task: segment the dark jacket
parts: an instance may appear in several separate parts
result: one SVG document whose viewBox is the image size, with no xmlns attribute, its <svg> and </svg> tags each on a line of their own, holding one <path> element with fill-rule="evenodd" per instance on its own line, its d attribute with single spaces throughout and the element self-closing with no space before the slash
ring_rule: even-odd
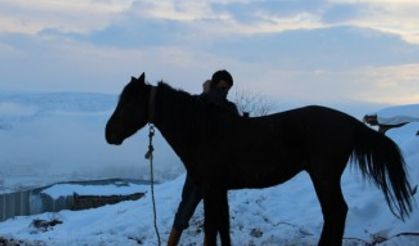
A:
<svg viewBox="0 0 419 246">
<path fill-rule="evenodd" d="M 215 104 L 216 105 L 220 107 L 222 107 L 228 110 L 232 113 L 236 115 L 239 115 L 238 109 L 234 103 L 228 100 L 222 92 L 218 90 L 212 90 L 208 93 L 202 93 L 200 96 L 201 99 L 206 102 Z"/>
</svg>

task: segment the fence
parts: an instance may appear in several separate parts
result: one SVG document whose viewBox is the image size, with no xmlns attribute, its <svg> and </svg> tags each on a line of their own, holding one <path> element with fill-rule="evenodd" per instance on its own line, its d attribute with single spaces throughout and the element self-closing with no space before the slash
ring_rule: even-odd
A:
<svg viewBox="0 0 419 246">
<path fill-rule="evenodd" d="M 0 195 L 0 221 L 6 220 L 7 219 L 11 217 L 22 215 L 30 215 L 31 213 L 29 204 L 30 204 L 31 191 L 23 191 L 21 192 Z"/>
<path fill-rule="evenodd" d="M 36 189 L 5 194 L 0 194 L 0 222 L 16 216 L 24 216 L 38 214 L 46 212 L 57 212 L 64 209 L 70 209 L 75 210 L 89 208 L 88 204 L 92 204 L 92 207 L 96 207 L 100 205 L 110 204 L 127 200 L 136 200 L 141 198 L 145 193 L 137 193 L 125 196 L 79 196 L 76 194 L 70 196 L 62 197 L 55 199 L 41 192 L 55 184 L 49 186 L 38 188 Z M 124 182 L 127 183 L 148 184 L 146 181 L 113 179 L 109 180 L 86 181 L 78 182 L 68 182 L 56 183 L 59 184 L 69 183 L 73 184 L 94 185 L 101 185 Z"/>
</svg>

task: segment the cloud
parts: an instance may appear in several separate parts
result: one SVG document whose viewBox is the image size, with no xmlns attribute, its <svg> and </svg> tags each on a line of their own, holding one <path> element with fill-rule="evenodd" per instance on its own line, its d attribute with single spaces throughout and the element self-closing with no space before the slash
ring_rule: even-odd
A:
<svg viewBox="0 0 419 246">
<path fill-rule="evenodd" d="M 419 4 L 415 1 L 364 1 L 342 0 L 318 1 L 283 1 L 279 2 L 263 1 L 225 1 L 221 2 L 205 1 L 167 1 L 147 1 L 135 2 L 130 11 L 138 14 L 143 18 L 187 22 L 197 30 L 205 30 L 215 37 L 233 35 L 252 35 L 260 33 L 278 33 L 291 30 L 326 28 L 340 26 L 354 26 L 373 29 L 397 35 L 412 43 L 419 43 L 419 35 L 417 31 L 419 27 L 419 22 L 415 16 L 419 9 Z"/>
<path fill-rule="evenodd" d="M 419 63 L 410 64 L 391 66 L 387 66 L 365 69 L 362 76 L 366 89 L 364 90 L 360 90 L 358 94 L 366 101 L 375 102 L 382 102 L 390 104 L 404 104 L 419 103 Z"/>
<path fill-rule="evenodd" d="M 344 4 L 331 4 L 324 8 L 321 12 L 321 16 L 322 22 L 327 24 L 328 25 L 344 25 L 348 22 L 354 19 L 358 19 L 361 15 L 362 17 L 363 9 L 356 5 L 352 4 L 342 3 Z"/>
<path fill-rule="evenodd" d="M 2 2 L 6 5 L 18 7 L 49 11 L 59 11 L 66 12 L 81 11 L 92 14 L 93 13 L 100 13 L 119 12 L 125 9 L 134 1 L 130 0 L 95 0 L 91 1 L 77 0 L 70 1 L 58 0 L 39 0 L 35 2 L 29 2 L 22 0 L 5 0 Z"/>
<path fill-rule="evenodd" d="M 154 47 L 163 46 L 172 46 L 181 43 L 187 43 L 187 40 L 191 31 L 188 29 L 188 25 L 176 21 L 162 20 L 146 19 L 138 17 L 133 17 L 129 18 L 123 18 L 116 22 L 100 30 L 94 31 L 87 35 L 78 36 L 78 40 L 101 45 L 105 45 L 126 48 L 138 48 L 154 46 Z M 70 34 L 62 34 L 66 37 Z"/>
<path fill-rule="evenodd" d="M 339 70 L 345 70 L 370 66 L 378 66 L 417 62 L 419 58 L 419 46 L 408 44 L 395 35 L 391 35 L 375 31 L 371 29 L 355 28 L 347 26 L 343 27 L 326 28 L 311 30 L 298 30 L 289 31 L 278 34 L 267 34 L 252 36 L 224 39 L 214 43 L 213 48 L 216 53 L 255 63 L 266 64 L 271 64 L 284 69 L 297 70 L 295 69 L 310 70 L 323 69 L 323 68 Z"/>
<path fill-rule="evenodd" d="M 232 32 L 237 32 L 243 34 L 273 33 L 277 33 L 284 32 L 289 30 L 314 29 L 324 27 L 324 26 L 320 21 L 320 17 L 314 14 L 306 12 L 301 12 L 296 14 L 284 17 L 280 16 L 270 15 L 265 14 L 267 13 L 259 13 L 255 16 L 258 20 L 253 23 L 249 25 L 238 23 L 237 22 L 236 27 L 231 29 Z"/>
<path fill-rule="evenodd" d="M 374 4 L 381 5 L 385 4 L 396 5 L 407 5 L 418 6 L 419 4 L 416 0 L 328 0 L 328 2 L 337 3 L 357 4 Z"/>
<path fill-rule="evenodd" d="M 402 39 L 403 35 L 388 30 L 378 31 L 371 21 L 376 17 L 377 25 L 386 12 L 375 2 L 368 5 L 353 1 L 242 1 L 212 0 L 195 2 L 191 0 L 181 1 L 166 0 L 162 1 L 118 1 L 63 2 L 41 1 L 38 7 L 20 0 L 14 3 L 9 1 L 0 2 L 0 13 L 10 11 L 3 18 L 9 18 L 10 29 L 13 29 L 13 21 L 22 22 L 13 33 L 0 32 L 0 71 L 3 77 L 2 89 L 80 90 L 118 93 L 129 77 L 145 71 L 150 81 L 165 79 L 177 86 L 198 94 L 201 89 L 201 83 L 217 69 L 226 68 L 232 72 L 240 85 L 262 91 L 267 90 L 275 97 L 309 98 L 314 101 L 322 99 L 357 98 L 364 100 L 366 96 L 357 92 L 375 90 L 376 86 L 367 86 L 371 77 L 363 71 L 370 69 L 419 63 L 419 46 Z M 19 27 L 26 28 L 24 15 L 33 20 L 26 22 L 32 31 L 20 33 Z M 398 11 L 395 5 L 391 5 L 389 18 Z M 410 18 L 411 12 L 404 18 Z M 410 25 L 407 20 L 403 25 Z"/>
<path fill-rule="evenodd" d="M 186 88 L 190 91 L 200 93 L 201 85 L 204 80 L 210 77 L 210 71 L 225 67 L 240 67 L 241 62 L 231 58 L 196 50 L 191 50 L 186 47 L 170 46 L 163 46 L 139 48 L 124 48 L 96 45 L 89 43 L 64 40 L 59 38 L 47 39 L 38 36 L 15 34 L 2 34 L 0 38 L 1 47 L 7 47 L 0 57 L 0 72 L 3 77 L 1 86 L 2 90 L 48 90 L 57 91 L 61 90 L 107 92 L 118 93 L 131 76 L 146 72 L 151 83 L 161 79 L 173 81 L 176 87 Z"/>
<path fill-rule="evenodd" d="M 328 105 L 333 107 L 360 102 L 375 104 L 395 105 L 419 103 L 419 63 L 411 63 L 413 64 L 395 65 L 378 65 L 371 67 L 362 67 L 340 70 L 325 68 L 321 70 L 287 69 L 283 69 L 272 66 L 256 66 L 240 73 L 236 75 L 238 82 L 235 87 L 245 86 L 257 92 L 268 96 L 281 104 L 287 105 L 302 106 L 308 104 L 319 104 Z M 358 107 L 357 111 L 362 111 L 362 107 Z"/>
<path fill-rule="evenodd" d="M 101 0 L 89 1 L 77 0 L 73 1 L 57 0 L 40 0 L 36 2 L 20 0 L 5 0 L 0 3 L 0 32 L 16 32 L 20 33 L 33 34 L 48 28 L 56 28 L 62 31 L 66 31 L 85 33 L 89 32 L 93 30 L 102 28 L 111 22 L 112 18 L 129 8 L 133 0 L 107 1 Z"/>
<path fill-rule="evenodd" d="M 398 35 L 408 42 L 419 44 L 419 22 L 417 15 L 419 11 L 419 2 L 414 0 L 400 0 L 396 1 L 386 0 L 368 0 L 364 1 L 354 0 L 329 0 L 328 2 L 337 5 L 353 6 L 350 9 L 357 9 L 358 14 L 352 18 L 345 20 L 343 24 L 351 25 L 355 26 L 372 28 L 380 31 Z"/>
<path fill-rule="evenodd" d="M 190 0 L 184 1 L 167 1 L 139 1 L 135 2 L 129 12 L 130 15 L 153 20 L 169 20 L 188 24 L 194 31 L 208 33 L 216 38 L 220 36 L 240 34 L 241 35 L 255 34 L 263 32 L 279 32 L 287 30 L 305 28 L 316 28 L 320 26 L 317 20 L 320 18 L 315 14 L 301 10 L 280 15 L 272 13 L 267 6 L 270 7 L 274 6 L 280 9 L 275 3 L 270 3 L 263 1 L 264 5 L 257 1 L 200 1 L 198 2 Z M 287 5 L 282 2 L 281 6 Z"/>
<path fill-rule="evenodd" d="M 3 89 L 72 90 L 118 93 L 131 76 L 146 72 L 148 80 L 153 83 L 163 78 L 175 87 L 182 88 L 193 93 L 200 93 L 202 82 L 211 76 L 212 72 L 218 69 L 225 68 L 231 71 L 235 78 L 237 88 L 241 87 L 250 88 L 275 98 L 316 103 L 331 100 L 364 100 L 376 102 L 392 102 L 390 98 L 394 97 L 393 103 L 412 92 L 404 89 L 398 94 L 388 94 L 388 98 L 374 94 L 386 77 L 397 79 L 400 74 L 398 70 L 387 69 L 384 78 L 371 77 L 372 71 L 380 71 L 379 68 L 387 68 L 419 63 L 419 47 L 404 42 L 396 36 L 365 29 L 348 27 L 284 32 L 279 34 L 264 34 L 224 39 L 203 45 L 193 38 L 185 39 L 180 38 L 176 41 L 164 43 L 165 39 L 175 38 L 170 33 L 160 41 L 142 42 L 139 35 L 138 43 L 128 47 L 124 44 L 115 44 L 104 36 L 98 46 L 97 41 L 85 36 L 82 40 L 68 40 L 59 36 L 42 36 L 9 34 L 0 35 L 0 65 L 0 70 L 5 82 L 1 84 Z M 414 81 L 419 75 L 412 72 L 410 81 Z M 114 31 L 115 41 L 125 37 L 119 36 Z M 101 31 L 111 36 L 112 29 Z M 380 90 L 387 93 L 397 90 Z M 369 95 L 376 95 L 373 101 Z M 18 72 L 23 68 L 26 72 Z"/>
<path fill-rule="evenodd" d="M 327 28 L 339 26 L 354 26 L 373 29 L 397 35 L 412 43 L 419 43 L 419 22 L 416 17 L 419 7 L 418 2 L 413 0 L 395 1 L 386 1 L 371 0 L 367 1 L 345 0 L 282 1 L 220 0 L 195 1 L 191 0 L 164 0 L 160 1 L 142 0 L 125 0 L 121 1 L 109 0 L 81 1 L 43 0 L 34 3 L 21 0 L 13 1 L 7 0 L 0 3 L 0 31 L 7 32 L 35 33 L 53 29 L 63 33 L 76 33 L 89 35 L 110 26 L 114 27 L 121 23 L 141 20 L 145 23 L 168 22 L 176 23 L 173 32 L 180 26 L 187 26 L 187 29 L 199 35 L 207 34 L 207 38 L 214 39 L 236 35 L 253 35 L 261 33 L 278 33 L 293 30 Z"/>
<path fill-rule="evenodd" d="M 191 0 L 175 1 L 171 1 L 165 0 L 157 1 L 148 0 L 144 1 L 136 1 L 132 6 L 130 12 L 139 16 L 143 18 L 148 18 L 168 20 L 189 22 L 203 19 L 204 18 L 217 18 L 216 14 L 212 11 L 209 3 L 205 1 L 195 1 Z"/>
</svg>

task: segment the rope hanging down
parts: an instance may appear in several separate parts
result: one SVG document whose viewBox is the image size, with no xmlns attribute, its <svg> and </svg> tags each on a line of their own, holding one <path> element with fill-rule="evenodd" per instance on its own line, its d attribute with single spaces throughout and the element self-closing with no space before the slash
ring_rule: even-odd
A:
<svg viewBox="0 0 419 246">
<path fill-rule="evenodd" d="M 161 241 L 159 231 L 157 225 L 157 218 L 156 205 L 154 191 L 154 183 L 153 162 L 153 154 L 154 148 L 152 144 L 152 139 L 155 133 L 154 125 L 150 124 L 149 125 L 149 136 L 148 134 L 149 140 L 148 150 L 144 157 L 150 161 L 150 172 L 151 192 L 152 196 L 153 212 L 154 227 L 157 237 L 159 246 L 161 245 Z"/>
</svg>

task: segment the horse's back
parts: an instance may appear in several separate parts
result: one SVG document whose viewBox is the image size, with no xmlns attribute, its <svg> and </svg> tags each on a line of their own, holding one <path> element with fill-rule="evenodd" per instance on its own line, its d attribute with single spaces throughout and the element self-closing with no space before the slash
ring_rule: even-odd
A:
<svg viewBox="0 0 419 246">
<path fill-rule="evenodd" d="M 335 167 L 340 170 L 345 167 L 346 162 L 353 150 L 355 125 L 359 123 L 355 118 L 339 111 L 330 108 L 319 106 L 308 106 L 260 117 L 245 119 L 237 125 L 239 129 L 236 137 L 231 138 L 232 142 L 226 142 L 229 151 L 233 151 L 229 173 L 232 183 L 236 184 L 233 188 L 252 187 L 266 187 L 285 182 L 303 170 L 309 171 L 331 162 L 335 163 L 339 160 L 340 165 Z M 324 166 L 324 170 L 331 167 Z"/>
<path fill-rule="evenodd" d="M 296 165 L 298 168 L 307 169 L 307 165 L 313 165 L 313 161 L 317 162 L 324 161 L 336 161 L 347 160 L 352 152 L 355 143 L 356 129 L 363 124 L 353 117 L 347 114 L 334 109 L 322 106 L 312 105 L 270 115 L 266 119 L 275 123 L 277 140 L 287 153 L 287 158 L 291 160 L 289 165 Z M 291 163 L 297 161 L 301 163 Z"/>
<path fill-rule="evenodd" d="M 344 169 L 354 149 L 356 142 L 356 134 L 358 127 L 364 127 L 360 121 L 353 117 L 347 114 L 330 108 L 319 106 L 308 106 L 296 110 L 296 114 L 300 115 L 300 119 L 304 122 L 305 134 L 305 147 L 307 155 L 307 170 L 309 171 L 314 169 L 318 172 L 331 173 L 341 173 Z"/>
</svg>

